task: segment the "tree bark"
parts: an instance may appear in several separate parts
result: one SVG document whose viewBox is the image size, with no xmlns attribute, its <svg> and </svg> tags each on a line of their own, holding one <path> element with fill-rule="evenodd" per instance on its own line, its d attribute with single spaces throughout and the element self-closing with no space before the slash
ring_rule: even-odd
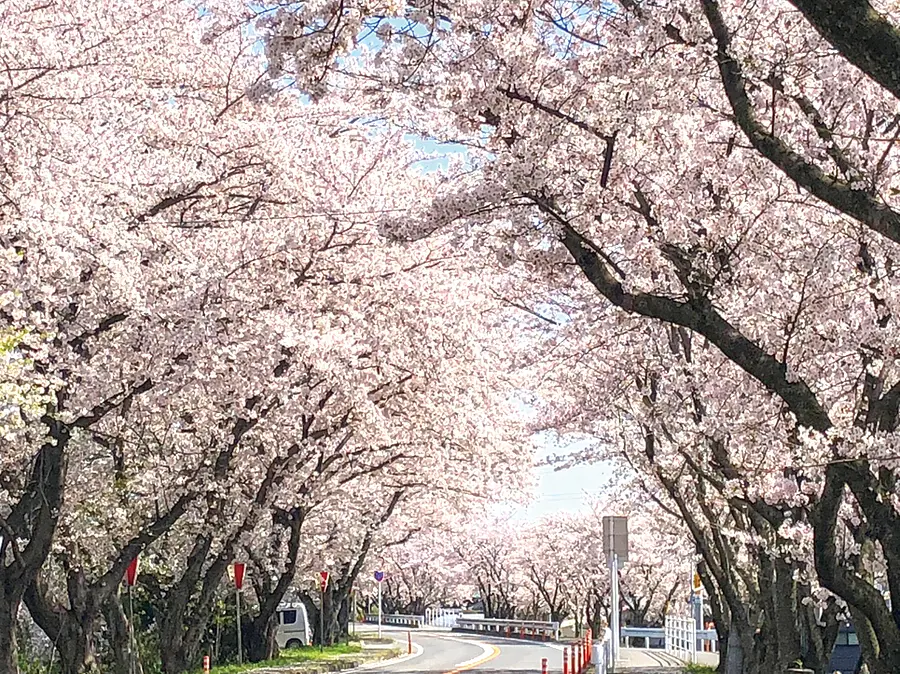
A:
<svg viewBox="0 0 900 674">
<path fill-rule="evenodd" d="M 112 674 L 139 674 L 143 672 L 136 641 L 132 642 L 131 635 L 131 629 L 121 597 L 117 594 L 112 594 L 103 605 L 103 612 L 107 629 L 107 638 L 110 648 Z"/>
<path fill-rule="evenodd" d="M 34 580 L 49 555 L 63 501 L 67 464 L 66 451 L 70 437 L 70 427 L 47 415 L 41 420 L 47 426 L 51 440 L 44 444 L 36 453 L 33 470 L 25 490 L 5 521 L 1 520 L 3 537 L 0 546 L 0 666 L 5 666 L 9 672 L 17 672 L 16 626 L 18 613 L 25 590 Z M 28 541 L 24 548 L 20 548 L 19 540 Z"/>
<path fill-rule="evenodd" d="M 276 637 L 277 625 L 275 618 L 277 609 L 295 577 L 300 545 L 300 534 L 306 511 L 298 506 L 288 511 L 277 510 L 274 519 L 288 530 L 287 557 L 278 579 L 273 588 L 267 575 L 260 574 L 260 581 L 254 583 L 260 611 L 247 624 L 247 639 L 248 657 L 251 662 L 258 662 L 274 657 L 277 647 Z M 263 565 L 258 564 L 261 571 Z"/>
<path fill-rule="evenodd" d="M 8 596 L 9 592 L 5 585 L 0 585 L 0 672 L 18 673 L 16 634 L 16 625 L 18 609 L 21 599 Z"/>
<path fill-rule="evenodd" d="M 900 31 L 883 16 L 877 13 L 867 0 L 791 0 L 818 32 L 848 60 L 900 100 L 900 70 L 897 65 L 900 61 Z"/>
</svg>

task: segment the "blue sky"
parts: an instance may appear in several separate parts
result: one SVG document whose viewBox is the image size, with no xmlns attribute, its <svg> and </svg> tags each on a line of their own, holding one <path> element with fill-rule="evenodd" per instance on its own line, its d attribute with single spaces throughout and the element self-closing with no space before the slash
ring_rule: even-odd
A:
<svg viewBox="0 0 900 674">
<path fill-rule="evenodd" d="M 582 464 L 562 470 L 556 470 L 550 466 L 539 466 L 535 468 L 535 497 L 531 503 L 523 506 L 515 506 L 509 510 L 515 519 L 534 520 L 549 514 L 566 511 L 573 512 L 586 509 L 591 497 L 603 490 L 604 485 L 608 484 L 612 475 L 612 468 L 607 462 L 592 464 Z M 589 443 L 585 441 L 566 444 L 545 437 L 539 438 L 537 457 L 539 461 L 550 456 L 584 449 Z"/>
</svg>

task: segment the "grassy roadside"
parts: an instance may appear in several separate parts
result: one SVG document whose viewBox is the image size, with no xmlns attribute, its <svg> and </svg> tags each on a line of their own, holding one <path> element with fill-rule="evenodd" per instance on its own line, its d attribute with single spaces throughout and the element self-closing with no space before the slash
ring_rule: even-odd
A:
<svg viewBox="0 0 900 674">
<path fill-rule="evenodd" d="M 715 674 L 717 668 L 707 665 L 692 663 L 685 666 L 684 670 L 685 674 Z"/>
<path fill-rule="evenodd" d="M 338 671 L 351 668 L 367 662 L 390 658 L 399 655 L 399 649 L 364 650 L 358 642 L 327 647 L 321 650 L 317 647 L 304 647 L 296 649 L 283 650 L 276 659 L 256 663 L 228 664 L 212 667 L 213 674 L 241 674 L 258 670 L 276 670 L 285 674 L 308 674 Z"/>
</svg>

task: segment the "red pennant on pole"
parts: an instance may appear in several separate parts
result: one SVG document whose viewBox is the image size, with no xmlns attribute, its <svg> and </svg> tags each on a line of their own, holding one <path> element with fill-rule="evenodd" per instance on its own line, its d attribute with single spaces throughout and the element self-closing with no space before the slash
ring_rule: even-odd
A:
<svg viewBox="0 0 900 674">
<path fill-rule="evenodd" d="M 233 566 L 234 568 L 234 581 L 237 589 L 241 591 L 242 587 L 245 573 L 245 563 L 235 562 Z"/>
<path fill-rule="evenodd" d="M 129 564 L 126 570 L 126 582 L 129 587 L 133 587 L 136 583 L 137 572 L 138 566 L 138 557 L 136 556 Z"/>
<path fill-rule="evenodd" d="M 329 576 L 329 571 L 321 571 L 319 575 L 321 579 L 321 588 L 323 592 L 326 588 Z"/>
</svg>

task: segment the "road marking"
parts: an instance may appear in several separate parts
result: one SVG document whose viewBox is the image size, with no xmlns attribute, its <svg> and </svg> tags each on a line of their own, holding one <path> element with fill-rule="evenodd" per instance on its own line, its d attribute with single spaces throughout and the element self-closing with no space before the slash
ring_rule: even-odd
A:
<svg viewBox="0 0 900 674">
<path fill-rule="evenodd" d="M 409 654 L 405 654 L 389 660 L 379 660 L 359 666 L 349 671 L 362 671 L 402 663 L 420 656 L 424 651 L 423 647 L 417 643 L 413 641 L 413 653 Z M 398 641 L 396 643 L 400 644 L 402 642 Z"/>
<path fill-rule="evenodd" d="M 498 647 L 473 640 L 460 639 L 451 637 L 442 637 L 437 638 L 454 641 L 466 644 L 473 644 L 479 646 L 483 651 L 481 655 L 457 665 L 452 669 L 442 674 L 458 674 L 464 671 L 473 669 L 498 657 L 501 651 Z"/>
</svg>

